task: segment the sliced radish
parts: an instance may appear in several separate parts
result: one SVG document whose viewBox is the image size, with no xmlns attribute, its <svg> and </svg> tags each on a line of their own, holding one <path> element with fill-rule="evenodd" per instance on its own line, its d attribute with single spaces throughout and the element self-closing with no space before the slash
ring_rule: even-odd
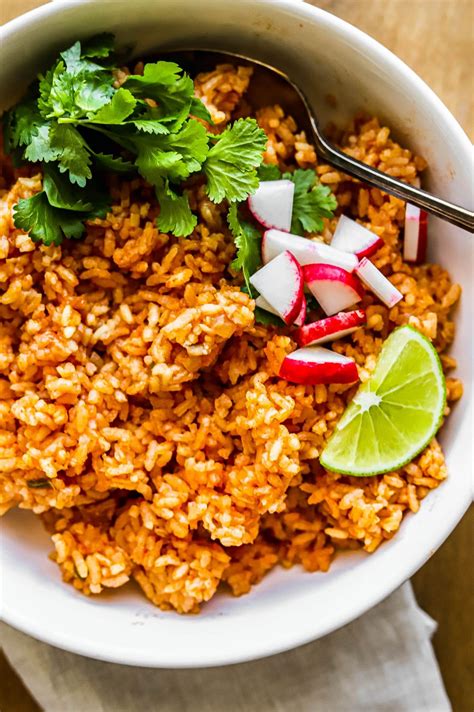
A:
<svg viewBox="0 0 474 712">
<path fill-rule="evenodd" d="M 358 380 L 358 371 L 354 360 L 350 358 L 325 348 L 319 347 L 309 347 L 299 349 L 286 356 L 280 366 L 279 377 L 294 383 L 309 385 L 337 383 L 351 383 Z"/>
<path fill-rule="evenodd" d="M 300 327 L 305 323 L 306 317 L 307 304 L 305 295 L 303 294 L 300 311 L 294 320 L 294 324 L 299 327 Z M 256 298 L 255 303 L 257 307 L 275 315 L 279 316 L 278 312 L 269 304 L 265 298 L 260 295 Z"/>
<path fill-rule="evenodd" d="M 295 257 L 302 266 L 317 263 L 332 264 L 341 267 L 347 271 L 352 272 L 358 264 L 358 260 L 356 256 L 346 252 L 341 251 L 323 243 L 314 241 L 300 236 L 274 229 L 270 229 L 265 232 L 262 240 L 262 260 L 265 264 L 273 259 L 279 254 L 288 249 Z"/>
<path fill-rule="evenodd" d="M 391 308 L 404 297 L 400 292 L 382 273 L 375 265 L 366 258 L 363 258 L 356 270 L 356 273 L 365 286 L 373 292 L 386 306 Z"/>
<path fill-rule="evenodd" d="M 296 326 L 301 327 L 304 325 L 306 319 L 307 307 L 306 296 L 305 298 L 304 292 L 303 294 L 300 311 L 296 318 L 295 317 L 294 323 Z"/>
<path fill-rule="evenodd" d="M 349 307 L 360 301 L 364 294 L 362 286 L 356 277 L 342 268 L 333 265 L 323 264 L 313 264 L 303 267 L 304 281 L 327 315 L 332 315 Z"/>
<path fill-rule="evenodd" d="M 403 255 L 406 261 L 417 263 L 424 262 L 426 258 L 427 238 L 427 213 L 421 209 L 412 205 L 406 204 L 405 222 Z"/>
<path fill-rule="evenodd" d="M 279 316 L 279 314 L 267 301 L 262 295 L 260 295 L 255 299 L 255 303 L 258 308 L 262 309 L 271 313 L 277 316 Z"/>
<path fill-rule="evenodd" d="M 366 323 L 366 313 L 362 310 L 356 310 L 348 312 L 341 312 L 335 315 L 303 326 L 295 332 L 294 337 L 299 346 L 303 347 L 327 342 L 342 338 L 358 329 Z"/>
<path fill-rule="evenodd" d="M 284 231 L 289 231 L 291 226 L 294 192 L 295 184 L 289 180 L 284 179 L 273 181 L 261 181 L 256 192 L 248 198 L 248 205 L 250 210 L 253 215 L 264 227 L 271 228 L 277 228 Z"/>
<path fill-rule="evenodd" d="M 359 259 L 372 254 L 378 250 L 384 243 L 380 237 L 358 223 L 341 214 L 330 245 L 334 248 L 355 254 Z"/>
<path fill-rule="evenodd" d="M 250 282 L 287 324 L 291 324 L 300 312 L 304 285 L 301 267 L 291 253 L 287 251 L 282 253 L 250 277 Z"/>
</svg>

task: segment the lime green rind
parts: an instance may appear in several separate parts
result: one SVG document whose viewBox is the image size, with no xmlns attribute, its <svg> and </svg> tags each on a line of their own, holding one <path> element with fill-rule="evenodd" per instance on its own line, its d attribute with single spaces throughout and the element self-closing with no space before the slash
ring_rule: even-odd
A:
<svg viewBox="0 0 474 712">
<path fill-rule="evenodd" d="M 383 346 L 377 365 L 371 378 L 359 388 L 355 398 L 362 393 L 375 393 L 382 398 L 382 407 L 377 407 L 377 418 L 369 416 L 370 410 L 361 413 L 361 407 L 353 400 L 348 406 L 320 457 L 320 463 L 327 470 L 350 476 L 365 477 L 386 473 L 399 469 L 411 461 L 426 447 L 438 430 L 442 422 L 446 401 L 446 385 L 440 359 L 431 342 L 413 327 L 406 325 L 394 330 Z M 406 433 L 407 423 L 400 427 L 387 416 L 387 410 L 393 415 L 399 408 L 405 417 L 425 413 L 433 421 L 423 426 L 423 419 L 412 420 L 419 432 L 414 444 L 403 447 L 403 457 L 383 453 L 382 438 L 377 438 L 377 428 L 385 429 L 385 440 L 394 443 L 398 439 L 407 443 L 410 433 Z M 392 368 L 396 368 L 402 358 L 405 347 L 414 342 L 423 348 L 414 375 L 407 374 L 407 379 L 398 385 L 391 381 Z M 413 404 L 409 387 L 421 379 L 423 385 L 423 408 Z M 383 383 L 391 384 L 385 402 Z M 365 438 L 367 444 L 362 450 L 359 443 Z M 388 422 L 382 426 L 380 415 Z M 427 358 L 431 366 L 426 370 Z M 384 360 L 384 354 L 391 358 Z M 363 454 L 364 464 L 360 461 Z M 388 359 L 390 368 L 385 363 Z"/>
</svg>

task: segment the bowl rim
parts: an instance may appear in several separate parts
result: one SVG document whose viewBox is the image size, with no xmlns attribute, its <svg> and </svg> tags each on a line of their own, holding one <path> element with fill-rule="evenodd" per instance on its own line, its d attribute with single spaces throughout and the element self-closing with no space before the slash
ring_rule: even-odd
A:
<svg viewBox="0 0 474 712">
<path fill-rule="evenodd" d="M 314 622 L 306 621 L 306 626 L 292 631 L 277 642 L 273 640 L 267 642 L 257 635 L 253 640 L 246 653 L 229 650 L 198 658 L 182 649 L 180 661 L 170 662 L 168 654 L 153 650 L 139 651 L 102 640 L 99 647 L 98 642 L 81 639 L 71 638 L 67 631 L 51 628 L 33 615 L 29 617 L 5 605 L 0 606 L 3 620 L 15 628 L 43 642 L 77 654 L 104 661 L 141 667 L 183 668 L 210 667 L 241 663 L 284 652 L 324 636 L 351 622 L 383 600 L 419 569 L 444 541 L 459 522 L 472 500 L 468 488 L 466 498 L 459 497 L 452 509 L 450 518 L 445 520 L 430 541 L 430 546 L 413 552 L 409 564 L 404 567 L 402 577 L 399 570 L 394 567 L 387 569 L 383 585 L 367 594 L 354 598 L 352 609 L 331 616 L 323 623 L 316 618 Z M 434 91 L 404 62 L 390 50 L 366 33 L 348 22 L 320 8 L 293 0 L 243 0 L 249 4 L 272 5 L 278 6 L 299 17 L 302 21 L 315 20 L 326 27 L 328 32 L 334 32 L 350 42 L 353 47 L 362 48 L 381 64 L 389 68 L 418 92 L 449 130 L 454 140 L 468 156 L 473 146 L 461 126 Z M 46 20 L 60 14 L 62 10 L 71 8 L 70 0 L 55 0 L 15 18 L 0 28 L 0 43 L 17 35 L 25 28 L 33 26 L 40 20 Z M 75 0 L 75 6 L 94 5 L 98 0 Z"/>
<path fill-rule="evenodd" d="M 285 7 L 294 14 L 299 14 L 303 19 L 318 18 L 327 26 L 330 31 L 337 30 L 344 36 L 364 44 L 374 56 L 378 56 L 383 63 L 396 69 L 415 85 L 418 90 L 423 93 L 433 106 L 450 125 L 456 139 L 463 143 L 465 150 L 472 151 L 472 144 L 461 125 L 430 86 L 405 62 L 380 42 L 364 31 L 324 9 L 307 4 L 305 0 L 256 0 L 259 4 Z M 38 20 L 56 15 L 63 9 L 71 8 L 71 0 L 51 0 L 45 4 L 33 9 L 14 18 L 0 27 L 0 43 L 21 31 L 25 25 L 33 24 Z M 74 0 L 74 5 L 95 5 L 99 0 Z"/>
</svg>

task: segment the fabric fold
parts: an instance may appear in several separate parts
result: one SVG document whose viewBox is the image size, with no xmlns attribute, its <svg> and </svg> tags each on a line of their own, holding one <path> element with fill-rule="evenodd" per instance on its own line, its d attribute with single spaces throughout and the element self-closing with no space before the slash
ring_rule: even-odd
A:
<svg viewBox="0 0 474 712">
<path fill-rule="evenodd" d="M 45 712 L 210 712 L 368 712 L 448 712 L 452 709 L 446 694 L 430 641 L 437 624 L 417 605 L 411 586 L 407 583 L 365 615 L 331 635 L 291 651 L 260 660 L 221 668 L 178 670 L 136 668 L 95 661 L 57 649 L 34 640 L 6 625 L 1 628 L 2 645 L 8 659 Z"/>
</svg>

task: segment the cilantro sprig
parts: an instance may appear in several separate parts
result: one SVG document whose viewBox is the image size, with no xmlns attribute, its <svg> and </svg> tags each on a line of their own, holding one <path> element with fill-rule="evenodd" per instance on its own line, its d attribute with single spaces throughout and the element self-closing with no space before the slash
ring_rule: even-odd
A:
<svg viewBox="0 0 474 712">
<path fill-rule="evenodd" d="M 231 269 L 237 272 L 241 271 L 243 275 L 247 291 L 251 296 L 253 293 L 253 289 L 250 283 L 250 276 L 258 270 L 261 264 L 261 235 L 259 230 L 249 222 L 242 219 L 237 204 L 235 203 L 230 206 L 228 214 L 228 225 L 233 235 L 235 244 L 237 249 L 237 256 L 231 264 Z"/>
<path fill-rule="evenodd" d="M 258 172 L 267 138 L 254 119 L 240 119 L 220 134 L 210 134 L 202 121 L 213 122 L 204 104 L 194 96 L 193 80 L 174 62 L 162 61 L 146 64 L 142 75 L 130 75 L 121 87 L 115 87 L 116 58 L 113 35 L 103 34 L 84 42 L 77 42 L 61 53 L 55 62 L 30 88 L 27 97 L 4 115 L 4 133 L 6 152 L 12 154 L 17 162 L 26 161 L 39 164 L 44 176 L 42 191 L 31 198 L 20 200 L 15 209 L 15 224 L 39 242 L 59 244 L 64 238 L 80 238 L 85 230 L 84 221 L 105 214 L 111 198 L 104 189 L 103 172 L 138 173 L 154 186 L 160 208 L 157 220 L 159 229 L 180 236 L 190 235 L 197 223 L 182 185 L 191 174 L 202 173 L 207 180 L 207 192 L 212 201 L 218 203 L 226 199 L 230 204 L 243 200 L 259 186 Z"/>
<path fill-rule="evenodd" d="M 239 119 L 231 127 L 226 129 L 210 149 L 204 166 L 204 170 L 208 179 L 208 189 L 209 197 L 215 202 L 221 202 L 225 197 L 229 202 L 242 201 L 257 190 L 259 184 L 259 180 L 256 169 L 262 162 L 262 153 L 265 148 L 267 138 L 265 133 L 253 119 Z"/>
<path fill-rule="evenodd" d="M 293 172 L 286 172 L 282 174 L 277 166 L 272 164 L 262 164 L 258 170 L 258 179 L 267 181 L 283 179 L 290 179 L 295 185 L 291 230 L 293 234 L 303 235 L 307 232 L 320 232 L 324 227 L 323 218 L 332 218 L 337 205 L 337 200 L 329 187 L 321 184 L 314 170 L 308 169 L 297 169 Z"/>
</svg>

